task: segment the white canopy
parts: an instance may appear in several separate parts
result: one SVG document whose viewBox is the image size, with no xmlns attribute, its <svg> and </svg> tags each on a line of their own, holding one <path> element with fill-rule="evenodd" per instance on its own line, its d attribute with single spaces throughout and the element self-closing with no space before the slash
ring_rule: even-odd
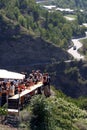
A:
<svg viewBox="0 0 87 130">
<path fill-rule="evenodd" d="M 9 79 L 24 79 L 25 77 L 25 75 L 18 73 L 9 71 L 2 69 L 0 69 L 0 78 Z"/>
</svg>

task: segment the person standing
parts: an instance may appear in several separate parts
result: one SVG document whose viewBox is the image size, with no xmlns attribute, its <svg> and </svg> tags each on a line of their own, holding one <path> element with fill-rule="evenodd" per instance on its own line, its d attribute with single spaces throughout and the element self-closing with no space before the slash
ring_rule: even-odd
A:
<svg viewBox="0 0 87 130">
<path fill-rule="evenodd" d="M 41 75 L 40 70 L 37 70 L 36 72 L 37 82 L 41 82 L 43 78 L 42 73 Z M 38 94 L 42 94 L 42 87 L 39 87 L 37 91 Z"/>
<path fill-rule="evenodd" d="M 47 98 L 48 97 L 51 95 L 50 90 L 50 77 L 48 73 L 45 73 L 43 76 L 43 84 L 44 94 Z"/>
<path fill-rule="evenodd" d="M 2 104 L 2 86 L 0 82 L 0 108 Z"/>
<path fill-rule="evenodd" d="M 48 92 L 48 96 L 52 95 L 51 94 L 50 89 L 50 85 L 51 79 L 48 73 L 45 75 L 47 76 L 47 80 Z"/>
<path fill-rule="evenodd" d="M 15 94 L 15 87 L 13 82 L 11 82 L 10 85 L 9 96 L 14 96 Z"/>
</svg>

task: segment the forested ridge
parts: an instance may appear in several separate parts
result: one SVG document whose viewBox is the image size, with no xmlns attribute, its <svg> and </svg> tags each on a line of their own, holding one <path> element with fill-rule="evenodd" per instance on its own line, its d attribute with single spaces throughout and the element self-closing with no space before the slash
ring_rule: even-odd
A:
<svg viewBox="0 0 87 130">
<path fill-rule="evenodd" d="M 52 3 L 55 3 L 57 6 L 67 8 L 65 7 L 73 8 L 86 9 L 87 5 L 87 0 L 53 0 Z"/>
<path fill-rule="evenodd" d="M 5 0 L 0 0 L 0 33 L 3 35 L 0 35 L 0 37 L 2 40 L 5 36 L 5 39 L 14 38 L 16 39 L 22 35 L 25 34 L 29 35 L 35 38 L 38 37 L 39 37 L 45 40 L 46 41 L 51 42 L 55 44 L 60 47 L 66 48 L 68 45 L 73 35 L 74 36 L 80 36 L 84 35 L 84 28 L 79 27 L 78 22 L 78 21 L 73 22 L 69 23 L 63 16 L 60 12 L 55 12 L 57 11 L 51 12 L 50 13 L 46 10 L 44 10 L 37 4 L 36 4 L 34 0 L 12 0 L 14 1 L 8 0 L 8 2 Z"/>
</svg>

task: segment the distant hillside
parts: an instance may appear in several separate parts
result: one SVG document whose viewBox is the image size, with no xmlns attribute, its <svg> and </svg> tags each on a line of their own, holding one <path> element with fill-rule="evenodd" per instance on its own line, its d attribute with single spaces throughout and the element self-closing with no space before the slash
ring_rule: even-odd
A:
<svg viewBox="0 0 87 130">
<path fill-rule="evenodd" d="M 52 0 L 54 1 L 51 0 L 52 3 L 55 4 L 60 7 L 67 8 L 67 7 L 70 8 L 75 8 L 86 9 L 87 5 L 87 0 Z"/>
</svg>

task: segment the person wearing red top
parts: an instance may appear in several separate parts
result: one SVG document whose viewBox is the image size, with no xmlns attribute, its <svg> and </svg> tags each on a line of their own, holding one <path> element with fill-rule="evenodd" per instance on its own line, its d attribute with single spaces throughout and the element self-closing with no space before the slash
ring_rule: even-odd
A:
<svg viewBox="0 0 87 130">
<path fill-rule="evenodd" d="M 21 92 L 24 90 L 25 90 L 25 86 L 23 82 L 22 82 L 18 84 L 18 91 Z"/>
</svg>

